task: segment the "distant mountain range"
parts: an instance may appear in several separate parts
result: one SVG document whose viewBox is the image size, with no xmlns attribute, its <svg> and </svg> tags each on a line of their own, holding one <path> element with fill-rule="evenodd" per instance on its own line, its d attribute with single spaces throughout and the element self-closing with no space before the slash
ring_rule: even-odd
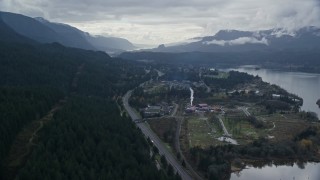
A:
<svg viewBox="0 0 320 180">
<path fill-rule="evenodd" d="M 282 50 L 316 51 L 320 50 L 320 28 L 310 26 L 298 30 L 294 32 L 289 32 L 284 29 L 274 29 L 258 31 L 221 30 L 212 36 L 197 37 L 181 43 L 174 43 L 167 45 L 161 45 L 157 48 L 149 49 L 142 51 L 163 52 L 239 52 L 262 51 L 284 51 Z M 11 39 L 15 41 L 36 41 L 42 43 L 48 43 L 57 42 L 65 46 L 91 50 L 95 50 L 104 51 L 110 53 L 117 53 L 125 51 L 133 50 L 138 48 L 126 39 L 114 37 L 94 36 L 88 33 L 66 24 L 52 22 L 40 17 L 33 18 L 18 14 L 6 12 L 0 12 L 0 30 L 4 32 L 11 28 L 14 32 L 9 35 L 16 38 L 10 38 L 0 34 L 1 39 Z M 27 38 L 20 38 L 23 36 Z"/>
<path fill-rule="evenodd" d="M 114 37 L 94 36 L 89 34 L 69 25 L 60 23 L 54 23 L 40 17 L 33 18 L 18 14 L 6 12 L 0 12 L 0 19 L 1 31 L 10 28 L 15 31 L 16 35 L 23 36 L 30 40 L 33 40 L 42 43 L 51 43 L 56 42 L 61 44 L 65 46 L 78 48 L 90 50 L 98 50 L 108 52 L 119 52 L 128 50 L 132 50 L 136 48 L 132 43 L 125 39 L 121 38 Z"/>
<path fill-rule="evenodd" d="M 249 31 L 227 30 L 222 30 L 218 32 L 212 36 L 201 37 L 191 39 L 189 43 L 184 42 L 180 44 L 178 43 L 170 46 L 159 45 L 159 47 L 151 50 L 157 52 L 191 52 L 195 51 L 202 52 L 235 52 L 258 51 L 268 51 L 291 50 L 315 50 L 320 49 L 320 28 L 309 26 L 311 27 L 306 27 L 294 32 L 289 32 L 283 29 L 275 29 L 259 31 Z"/>
<path fill-rule="evenodd" d="M 212 36 L 200 37 L 193 38 L 181 43 L 174 43 L 167 45 L 161 44 L 157 48 L 140 50 L 140 51 L 125 52 L 119 55 L 120 58 L 149 62 L 157 62 L 173 64 L 190 64 L 207 66 L 212 67 L 224 68 L 235 67 L 243 65 L 257 65 L 264 68 L 277 69 L 281 69 L 287 71 L 294 71 L 314 73 L 320 73 L 320 29 L 316 27 L 306 27 L 290 33 L 282 29 L 276 29 L 253 32 L 254 31 L 222 30 Z"/>
</svg>

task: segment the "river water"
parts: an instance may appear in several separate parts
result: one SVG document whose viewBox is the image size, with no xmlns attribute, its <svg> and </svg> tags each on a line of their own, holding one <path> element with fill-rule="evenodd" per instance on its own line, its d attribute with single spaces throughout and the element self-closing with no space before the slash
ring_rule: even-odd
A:
<svg viewBox="0 0 320 180">
<path fill-rule="evenodd" d="M 247 74 L 257 75 L 261 77 L 263 81 L 278 85 L 289 92 L 297 95 L 303 99 L 303 105 L 301 108 L 302 110 L 315 112 L 320 119 L 320 109 L 316 103 L 316 102 L 320 97 L 320 74 L 316 74 L 296 72 L 286 72 L 274 70 L 265 69 L 261 69 L 257 70 L 251 66 L 244 66 L 234 69 L 229 69 L 232 70 L 249 73 Z"/>
<path fill-rule="evenodd" d="M 231 180 L 320 180 L 320 163 L 307 163 L 302 167 L 295 164 L 292 166 L 287 165 L 277 166 L 274 165 L 270 166 L 266 166 L 262 168 L 246 167 L 248 168 L 243 170 L 238 174 L 235 173 L 231 174 Z"/>
<path fill-rule="evenodd" d="M 306 111 L 310 111 L 315 112 L 320 118 L 320 109 L 316 103 L 316 102 L 320 97 L 320 74 L 316 74 L 296 72 L 285 72 L 276 70 L 262 69 L 256 69 L 251 66 L 244 66 L 234 69 L 227 69 L 230 70 L 235 70 L 241 72 L 245 72 L 249 74 L 256 75 L 260 76 L 263 81 L 278 85 L 289 92 L 297 95 L 304 99 L 303 105 L 301 109 Z M 239 174 L 233 173 L 231 175 L 231 180 L 249 180 L 253 179 L 266 180 L 309 180 L 320 180 L 320 163 L 306 163 L 303 168 L 299 167 L 296 163 L 292 166 L 285 165 L 279 166 L 271 165 L 273 166 L 266 166 L 262 168 L 249 167 L 243 170 Z"/>
</svg>

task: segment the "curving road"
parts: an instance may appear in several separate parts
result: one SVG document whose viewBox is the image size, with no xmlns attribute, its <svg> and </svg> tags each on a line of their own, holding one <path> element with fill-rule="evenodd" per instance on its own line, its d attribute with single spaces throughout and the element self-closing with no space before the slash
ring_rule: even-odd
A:
<svg viewBox="0 0 320 180">
<path fill-rule="evenodd" d="M 165 156 L 168 162 L 172 165 L 176 172 L 180 175 L 183 180 L 191 180 L 192 178 L 186 171 L 172 153 L 168 151 L 168 150 L 156 134 L 144 123 L 136 123 L 136 124 L 141 130 L 145 136 L 150 138 L 153 142 L 155 146 L 159 149 L 159 154 Z M 132 93 L 132 89 L 125 94 L 126 95 L 122 98 L 124 107 L 131 118 L 134 121 L 140 118 L 130 106 L 128 103 L 128 99 L 129 99 Z"/>
</svg>

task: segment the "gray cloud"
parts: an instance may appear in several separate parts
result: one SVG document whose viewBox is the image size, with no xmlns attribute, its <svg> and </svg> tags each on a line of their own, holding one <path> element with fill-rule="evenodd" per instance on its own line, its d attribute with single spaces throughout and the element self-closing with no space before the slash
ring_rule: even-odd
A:
<svg viewBox="0 0 320 180">
<path fill-rule="evenodd" d="M 268 45 L 268 42 L 266 38 L 262 38 L 261 40 L 256 39 L 258 38 L 252 37 L 241 37 L 236 39 L 227 41 L 223 40 L 215 40 L 203 42 L 203 44 L 205 44 L 209 45 L 214 44 L 222 46 L 228 45 L 232 46 L 235 45 L 252 44 L 263 44 Z"/>
<path fill-rule="evenodd" d="M 173 42 L 198 36 L 211 35 L 221 29 L 258 30 L 273 28 L 284 28 L 288 31 L 294 31 L 302 27 L 311 25 L 320 26 L 320 4 L 319 0 L 228 0 L 162 0 L 31 0 L 0 0 L 0 10 L 21 13 L 32 17 L 41 16 L 49 20 L 67 23 L 94 34 L 105 34 L 116 36 L 124 37 L 134 42 L 159 44 Z"/>
</svg>

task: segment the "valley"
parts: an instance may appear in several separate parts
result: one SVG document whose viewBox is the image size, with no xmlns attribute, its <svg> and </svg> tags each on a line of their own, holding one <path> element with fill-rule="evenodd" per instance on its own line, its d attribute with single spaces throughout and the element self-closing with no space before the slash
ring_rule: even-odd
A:
<svg viewBox="0 0 320 180">
<path fill-rule="evenodd" d="M 11 1 L 0 1 L 0 179 L 7 180 L 74 180 L 82 179 L 89 180 L 193 180 L 309 179 L 319 180 L 320 152 L 320 24 L 319 20 L 320 4 L 315 0 L 303 2 L 297 0 L 268 2 L 263 0 L 250 2 L 234 1 L 141 1 L 130 2 L 114 1 Z"/>
<path fill-rule="evenodd" d="M 234 71 L 225 72 L 201 67 L 177 68 L 180 70 L 173 70 L 173 66 L 162 66 L 161 70 L 164 76 L 151 79 L 133 91 L 129 102 L 143 118 L 142 123 L 149 125 L 168 146 L 168 150 L 176 154 L 183 153 L 183 159 L 178 155 L 180 161 L 191 163 L 192 169 L 197 171 L 197 175 L 203 178 L 211 178 L 228 179 L 225 173 L 238 172 L 245 167 L 259 162 L 282 161 L 294 162 L 298 160 L 303 161 L 319 161 L 320 155 L 318 151 L 319 144 L 315 145 L 318 141 L 314 139 L 307 151 L 302 149 L 306 148 L 302 144 L 309 139 L 299 139 L 299 135 L 310 131 L 314 132 L 314 138 L 318 137 L 319 125 L 317 116 L 309 116 L 307 112 L 298 112 L 303 100 L 296 95 L 289 93 L 278 86 L 263 82 L 260 77 L 255 77 L 247 74 Z M 207 151 L 218 150 L 225 147 L 229 147 L 231 151 L 227 160 L 209 162 L 216 163 L 216 170 L 226 171 L 222 174 L 211 174 L 204 169 L 200 170 L 207 160 L 199 158 L 195 153 L 202 153 L 202 156 L 206 156 Z M 178 104 L 177 113 L 167 115 L 163 104 Z M 145 107 L 159 107 L 159 112 L 146 115 Z M 259 143 L 263 144 L 265 153 L 254 146 Z M 287 148 L 283 149 L 283 144 L 288 144 Z M 259 157 L 269 156 L 263 160 Z M 214 155 L 209 156 L 213 158 L 218 158 Z M 280 157 L 280 151 L 284 151 Z M 171 79 L 174 76 L 176 80 Z"/>
</svg>

